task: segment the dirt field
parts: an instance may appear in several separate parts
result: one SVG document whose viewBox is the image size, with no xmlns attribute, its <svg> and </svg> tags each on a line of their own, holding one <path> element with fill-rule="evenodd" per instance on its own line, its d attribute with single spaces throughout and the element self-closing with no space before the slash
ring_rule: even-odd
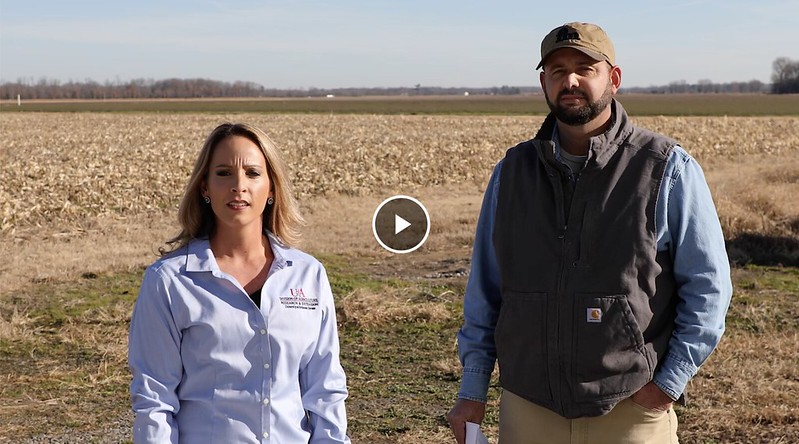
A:
<svg viewBox="0 0 799 444">
<path fill-rule="evenodd" d="M 474 229 L 483 190 L 492 166 L 508 147 L 533 135 L 541 117 L 465 117 L 309 115 L 2 114 L 0 121 L 0 274 L 0 440 L 75 442 L 76 435 L 89 442 L 119 442 L 127 439 L 130 417 L 125 390 L 129 379 L 125 363 L 127 323 L 142 267 L 155 259 L 154 251 L 174 230 L 174 211 L 195 155 L 207 133 L 221 121 L 249 121 L 265 129 L 285 152 L 308 223 L 303 247 L 328 265 L 342 314 L 342 347 L 352 390 L 349 408 L 355 442 L 450 442 L 442 416 L 454 398 L 459 370 L 453 344 Z M 682 442 L 799 442 L 799 348 L 799 199 L 799 118 L 652 118 L 635 119 L 638 124 L 676 137 L 702 163 L 715 198 L 736 270 L 736 289 L 727 337 L 690 386 L 691 404 L 680 410 Z M 397 256 L 381 250 L 372 237 L 370 219 L 378 203 L 392 194 L 411 194 L 426 203 L 433 225 L 428 243 L 414 254 Z M 430 342 L 430 348 L 407 356 L 411 338 Z M 488 416 L 488 433 L 495 432 L 496 417 Z M 398 373 L 384 373 L 389 362 Z"/>
</svg>

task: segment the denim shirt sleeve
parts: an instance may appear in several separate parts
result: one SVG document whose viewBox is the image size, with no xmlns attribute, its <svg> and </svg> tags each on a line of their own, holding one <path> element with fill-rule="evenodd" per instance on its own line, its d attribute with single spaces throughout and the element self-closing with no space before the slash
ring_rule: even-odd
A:
<svg viewBox="0 0 799 444">
<path fill-rule="evenodd" d="M 683 393 L 687 384 L 718 344 L 725 328 L 725 318 L 732 294 L 732 286 L 729 263 L 719 219 L 705 177 L 699 164 L 678 145 L 669 157 L 660 191 L 656 216 L 659 252 L 668 249 L 673 259 L 673 270 L 678 289 L 675 330 L 670 340 L 667 353 L 655 373 L 654 383 L 676 401 Z"/>
<path fill-rule="evenodd" d="M 464 322 L 457 335 L 459 357 L 463 367 L 461 384 L 458 397 L 475 401 L 486 402 L 489 383 L 496 361 L 496 349 L 494 343 L 494 330 L 498 316 L 501 301 L 500 294 L 499 269 L 492 240 L 501 166 L 501 161 L 495 168 L 485 192 L 476 231 L 472 255 L 472 265 L 464 296 Z"/>
</svg>

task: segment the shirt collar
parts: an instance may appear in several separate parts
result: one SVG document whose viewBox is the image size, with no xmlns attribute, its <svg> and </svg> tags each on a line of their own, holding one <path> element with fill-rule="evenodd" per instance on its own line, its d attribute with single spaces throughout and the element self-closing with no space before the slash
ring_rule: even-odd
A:
<svg viewBox="0 0 799 444">
<path fill-rule="evenodd" d="M 267 230 L 267 235 L 274 257 L 274 261 L 273 265 L 279 269 L 292 266 L 299 258 L 295 250 L 283 244 L 281 240 L 271 232 Z"/>
<path fill-rule="evenodd" d="M 186 263 L 186 272 L 218 272 L 219 268 L 210 248 L 210 241 L 206 238 L 200 238 L 198 239 L 193 239 L 187 244 Z"/>
<path fill-rule="evenodd" d="M 562 163 L 563 162 L 562 158 L 560 142 L 559 137 L 558 125 L 557 124 L 553 126 L 552 137 L 551 139 L 554 145 L 553 152 L 556 160 Z"/>
<path fill-rule="evenodd" d="M 220 270 L 210 247 L 210 241 L 206 238 L 199 238 L 191 240 L 187 246 L 186 259 L 186 272 L 219 272 Z M 296 249 L 289 247 L 284 244 L 271 231 L 266 232 L 274 257 L 274 261 L 273 265 L 279 269 L 293 266 L 295 262 L 303 259 Z"/>
</svg>

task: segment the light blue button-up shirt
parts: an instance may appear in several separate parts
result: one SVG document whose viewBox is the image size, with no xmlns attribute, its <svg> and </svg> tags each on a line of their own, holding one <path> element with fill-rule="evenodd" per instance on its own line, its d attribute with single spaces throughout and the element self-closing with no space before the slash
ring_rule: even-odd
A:
<svg viewBox="0 0 799 444">
<path fill-rule="evenodd" d="M 670 153 L 658 196 L 655 217 L 658 251 L 669 251 L 673 260 L 673 270 L 678 289 L 678 298 L 675 330 L 670 340 L 667 353 L 655 371 L 654 383 L 673 399 L 679 399 L 687 384 L 717 345 L 725 328 L 725 318 L 732 294 L 732 287 L 728 257 L 720 224 L 710 192 L 699 164 L 678 145 Z M 494 331 L 501 303 L 500 274 L 492 240 L 502 162 L 496 166 L 485 193 L 474 242 L 471 273 L 466 287 L 464 303 L 464 323 L 458 334 L 458 348 L 463 370 L 459 398 L 485 402 L 491 374 L 495 366 L 496 350 L 494 343 Z"/>
<path fill-rule="evenodd" d="M 157 261 L 146 270 L 132 316 L 129 341 L 129 365 L 132 372 L 131 395 L 135 419 L 133 433 L 135 443 L 348 443 L 344 402 L 347 395 L 345 375 L 339 360 L 339 346 L 333 298 L 324 267 L 310 255 L 282 245 L 270 234 L 269 239 L 274 259 L 261 295 L 261 308 L 257 307 L 237 281 L 220 270 L 207 240 L 193 240 L 186 246 Z"/>
</svg>

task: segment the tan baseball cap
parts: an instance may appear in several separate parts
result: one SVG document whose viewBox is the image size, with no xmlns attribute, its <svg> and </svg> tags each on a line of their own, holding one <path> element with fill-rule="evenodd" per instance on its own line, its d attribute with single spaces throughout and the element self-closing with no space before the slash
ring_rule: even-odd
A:
<svg viewBox="0 0 799 444">
<path fill-rule="evenodd" d="M 613 45 L 609 37 L 599 26 L 588 23 L 572 22 L 553 29 L 543 40 L 541 46 L 541 60 L 536 68 L 541 68 L 550 54 L 561 48 L 572 48 L 580 51 L 598 61 L 605 61 L 615 66 L 615 53 Z"/>
</svg>

